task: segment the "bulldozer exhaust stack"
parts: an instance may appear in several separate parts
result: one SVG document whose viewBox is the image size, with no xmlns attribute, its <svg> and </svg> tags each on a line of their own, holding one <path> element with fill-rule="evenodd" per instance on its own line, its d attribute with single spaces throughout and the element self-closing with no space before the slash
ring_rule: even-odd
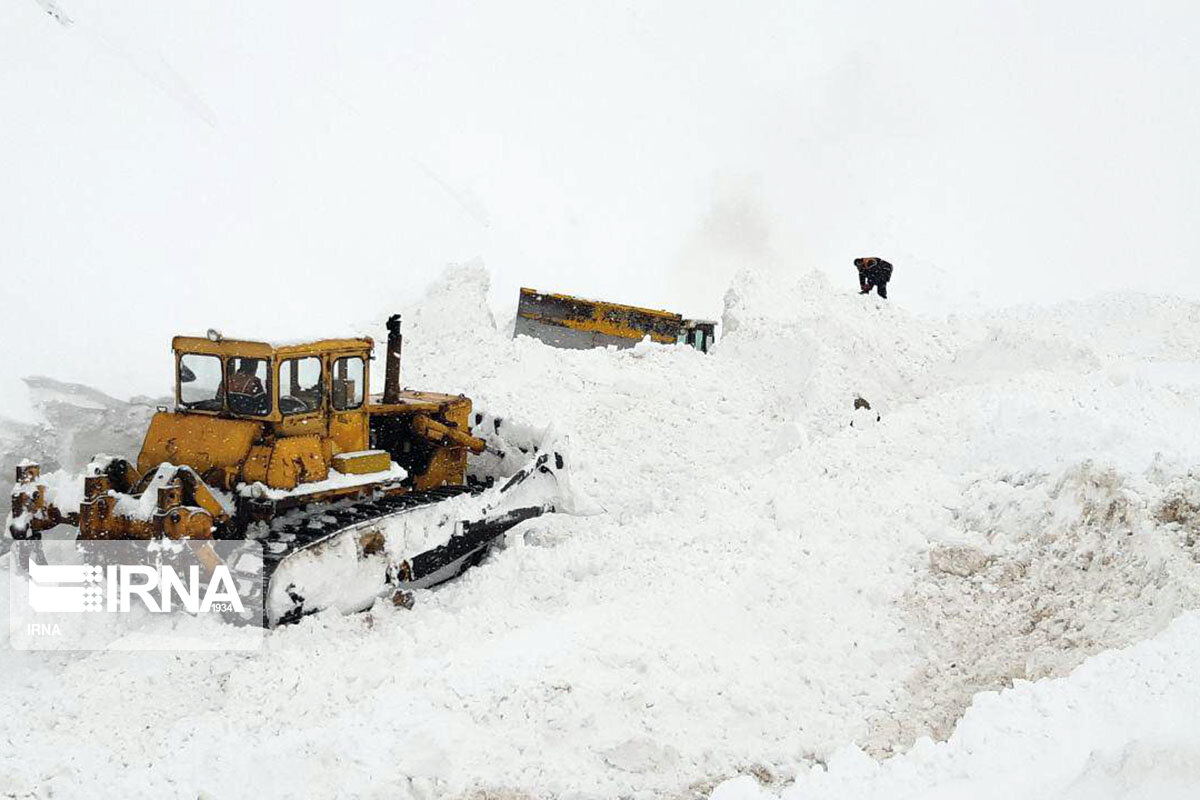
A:
<svg viewBox="0 0 1200 800">
<path fill-rule="evenodd" d="M 394 404 L 399 402 L 400 396 L 400 362 L 402 351 L 403 338 L 401 332 L 401 315 L 395 314 L 388 318 L 386 325 L 388 333 L 384 391 L 382 400 L 386 404 Z"/>
</svg>

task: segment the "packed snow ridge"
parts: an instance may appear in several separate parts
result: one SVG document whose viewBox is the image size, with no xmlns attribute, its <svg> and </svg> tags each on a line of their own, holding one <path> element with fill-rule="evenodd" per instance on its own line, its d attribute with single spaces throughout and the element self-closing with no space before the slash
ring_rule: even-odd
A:
<svg viewBox="0 0 1200 800">
<path fill-rule="evenodd" d="M 1181 715 L 1199 719 L 1200 619 L 1184 612 L 1200 605 L 1200 485 L 1190 470 L 1200 461 L 1200 306 L 1175 299 L 1129 296 L 973 317 L 917 319 L 901 306 L 830 285 L 819 275 L 741 274 L 726 295 L 722 339 L 711 354 L 644 343 L 631 350 L 565 351 L 508 335 L 486 306 L 488 275 L 478 267 L 451 268 L 405 318 L 405 384 L 467 394 L 486 412 L 570 436 L 574 482 L 605 509 L 593 516 L 551 515 L 519 525 L 481 568 L 419 598 L 411 611 L 389 607 L 346 618 L 326 612 L 272 632 L 258 654 L 97 652 L 73 657 L 1 650 L 0 787 L 84 797 L 97 784 L 124 795 L 463 797 L 891 797 L 942 791 L 980 796 L 1102 796 L 1155 779 L 1161 796 L 1200 778 L 1200 752 Z M 79 446 L 101 419 L 119 420 L 97 451 L 133 453 L 150 401 L 75 409 L 64 384 L 42 384 L 48 425 L 7 429 L 7 450 L 71 469 L 89 456 Z"/>
</svg>

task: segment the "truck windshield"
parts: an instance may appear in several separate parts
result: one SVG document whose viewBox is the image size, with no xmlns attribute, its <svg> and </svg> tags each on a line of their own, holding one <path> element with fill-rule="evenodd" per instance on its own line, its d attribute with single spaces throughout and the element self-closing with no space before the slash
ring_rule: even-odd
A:
<svg viewBox="0 0 1200 800">
<path fill-rule="evenodd" d="M 216 411 L 222 409 L 222 398 L 224 389 L 221 359 L 214 355 L 188 353 L 180 356 L 178 373 L 179 387 L 178 401 L 184 408 Z"/>
</svg>

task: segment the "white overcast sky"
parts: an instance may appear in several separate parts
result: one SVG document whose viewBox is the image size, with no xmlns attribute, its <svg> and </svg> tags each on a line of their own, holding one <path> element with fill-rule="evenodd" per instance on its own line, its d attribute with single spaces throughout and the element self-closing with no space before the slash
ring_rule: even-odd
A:
<svg viewBox="0 0 1200 800">
<path fill-rule="evenodd" d="M 168 341 L 175 332 L 336 335 L 415 296 L 445 263 L 481 258 L 493 273 L 493 305 L 511 315 L 520 284 L 713 316 L 735 268 L 824 269 L 853 289 L 851 257 L 878 253 L 897 264 L 893 300 L 921 311 L 948 312 L 961 305 L 1043 302 L 1122 288 L 1199 296 L 1200 106 L 1200 3 L 1083 1 L 789 2 L 530 3 L 87 0 L 0 0 L 0 264 L 5 302 L 0 321 L 0 414 L 25 417 L 19 376 L 37 373 L 92 383 L 113 394 L 160 393 L 170 384 Z M 64 27 L 42 8 L 54 4 L 74 23 Z"/>
</svg>

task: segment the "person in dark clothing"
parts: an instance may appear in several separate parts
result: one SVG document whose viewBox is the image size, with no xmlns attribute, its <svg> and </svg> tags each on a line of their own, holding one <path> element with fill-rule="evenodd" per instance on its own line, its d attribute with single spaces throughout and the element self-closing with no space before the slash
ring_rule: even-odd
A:
<svg viewBox="0 0 1200 800">
<path fill-rule="evenodd" d="M 869 427 L 872 423 L 872 416 L 874 417 L 873 422 L 877 423 L 881 421 L 881 415 L 877 412 L 873 411 L 869 402 L 864 398 L 860 396 L 856 396 L 854 400 L 854 415 L 849 426 L 858 428 Z M 856 426 L 856 422 L 860 423 Z"/>
<path fill-rule="evenodd" d="M 263 381 L 256 373 L 261 367 L 265 371 L 265 366 L 260 359 L 241 357 L 236 372 L 231 373 L 226 382 L 218 390 L 218 400 L 224 396 L 226 384 L 228 388 L 230 410 L 236 413 L 262 415 L 269 410 L 270 402 L 266 395 Z M 233 359 L 229 359 L 232 368 Z"/>
<path fill-rule="evenodd" d="M 881 298 L 887 299 L 887 285 L 892 275 L 893 267 L 889 262 L 875 257 L 860 257 L 853 261 L 859 272 L 861 294 L 868 294 L 873 288 L 877 288 L 878 294 Z"/>
</svg>

